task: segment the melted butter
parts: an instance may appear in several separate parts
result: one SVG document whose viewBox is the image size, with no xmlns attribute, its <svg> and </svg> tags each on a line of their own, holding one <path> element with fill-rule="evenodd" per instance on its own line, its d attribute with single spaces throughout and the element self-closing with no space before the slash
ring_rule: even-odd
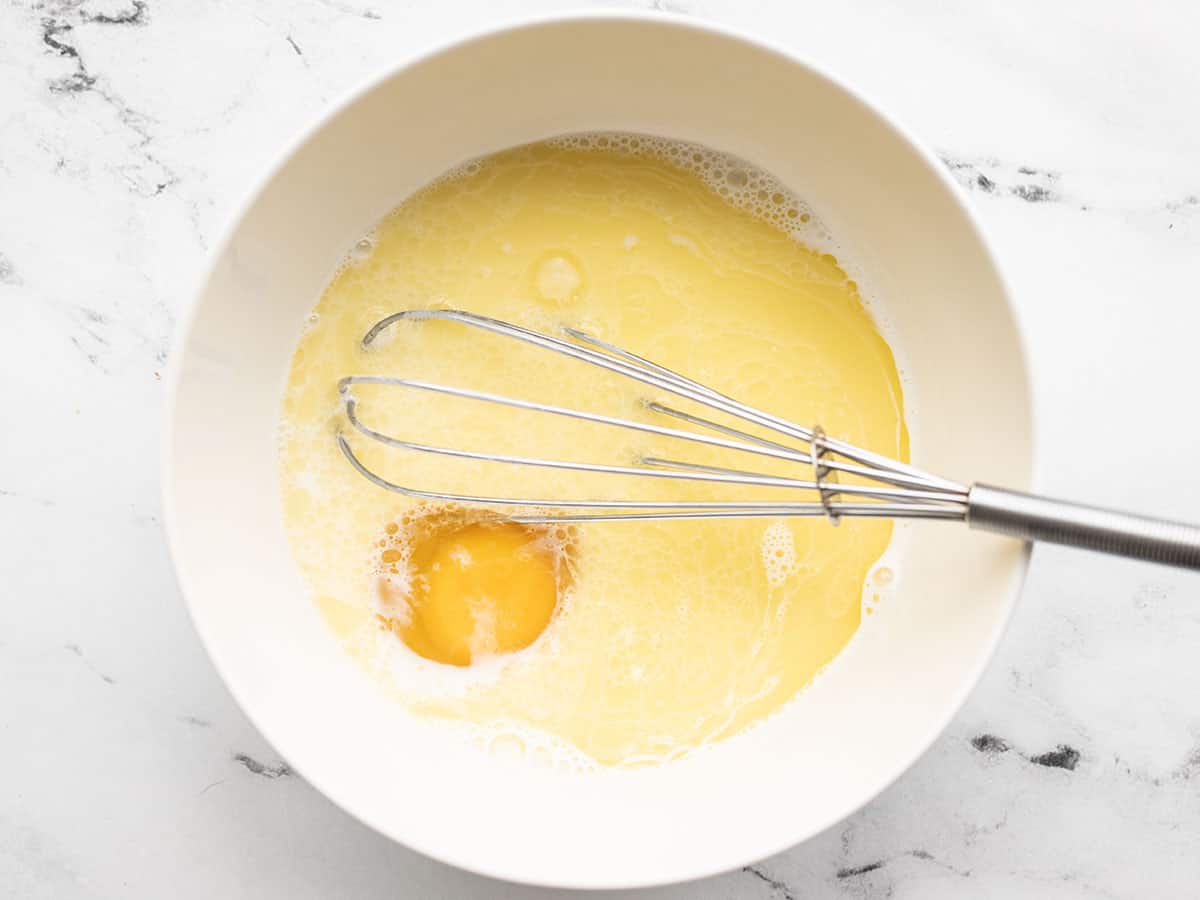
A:
<svg viewBox="0 0 1200 900">
<path fill-rule="evenodd" d="M 779 225 L 810 218 L 778 191 L 758 191 L 768 214 L 730 204 L 700 162 L 722 159 L 696 151 L 694 170 L 628 145 L 616 150 L 545 143 L 499 153 L 412 196 L 359 244 L 325 291 L 292 361 L 283 408 L 281 470 L 286 525 L 296 560 L 332 629 L 398 700 L 416 712 L 483 724 L 510 723 L 548 733 L 607 765 L 666 759 L 738 732 L 786 703 L 841 651 L 859 626 L 864 579 L 891 539 L 890 521 L 740 520 L 587 524 L 573 528 L 571 581 L 542 635 L 465 689 L 438 690 L 439 665 L 412 654 L 381 618 L 376 566 L 386 526 L 413 517 L 415 502 L 372 485 L 350 470 L 332 437 L 345 424 L 334 385 L 346 373 L 401 375 L 652 421 L 638 389 L 573 362 L 443 322 L 395 326 L 381 346 L 364 352 L 358 343 L 370 324 L 399 308 L 454 306 L 551 332 L 566 324 L 585 330 L 759 407 L 901 460 L 908 454 L 897 365 L 851 281 L 833 256 L 808 249 Z M 761 463 L 611 430 L 387 387 L 356 390 L 363 419 L 380 430 L 429 444 L 621 464 L 643 455 L 675 456 L 734 466 Z M 355 441 L 355 450 L 384 476 L 411 486 L 498 496 L 597 496 L 691 499 L 765 498 L 776 494 L 689 484 L 589 478 L 573 471 L 511 468 L 409 453 Z M 431 671 L 410 680 L 379 660 L 406 654 Z M 755 174 L 730 167 L 728 182 L 753 195 Z M 772 462 L 762 470 L 806 479 L 809 473 Z"/>
</svg>

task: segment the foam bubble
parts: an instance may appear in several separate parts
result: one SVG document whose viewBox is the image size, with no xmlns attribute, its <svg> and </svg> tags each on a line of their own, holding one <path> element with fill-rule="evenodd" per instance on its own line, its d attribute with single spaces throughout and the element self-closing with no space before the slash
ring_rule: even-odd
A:
<svg viewBox="0 0 1200 900">
<path fill-rule="evenodd" d="M 690 142 L 648 135 L 611 132 L 587 132 L 560 136 L 549 141 L 552 145 L 572 149 L 591 149 L 646 156 L 668 162 L 698 176 L 708 187 L 734 205 L 773 225 L 789 235 L 810 245 L 828 247 L 833 239 L 809 205 L 775 176 L 735 156 Z M 632 248 L 626 238 L 626 249 Z"/>
<path fill-rule="evenodd" d="M 506 720 L 497 720 L 486 723 L 461 726 L 478 746 L 494 759 L 504 762 L 532 766 L 570 774 L 579 774 L 597 771 L 600 767 L 597 762 L 569 742 L 529 725 Z"/>
<path fill-rule="evenodd" d="M 374 234 L 368 234 L 354 244 L 347 258 L 348 263 L 352 265 L 360 265 L 368 260 L 374 252 L 376 247 L 376 240 Z"/>
<path fill-rule="evenodd" d="M 912 521 L 898 520 L 895 524 L 891 542 L 885 552 L 865 578 L 862 591 L 861 610 L 864 616 L 871 616 L 885 606 L 898 589 L 903 573 L 900 563 L 912 538 Z"/>
<path fill-rule="evenodd" d="M 798 560 L 793 532 L 786 521 L 777 520 L 771 522 L 764 531 L 761 544 L 761 557 L 768 584 L 773 587 L 780 587 L 798 569 Z"/>
<path fill-rule="evenodd" d="M 534 275 L 533 288 L 535 296 L 542 300 L 557 304 L 563 304 L 577 299 L 585 282 L 581 264 L 569 253 L 564 251 L 550 253 L 537 263 Z"/>
</svg>

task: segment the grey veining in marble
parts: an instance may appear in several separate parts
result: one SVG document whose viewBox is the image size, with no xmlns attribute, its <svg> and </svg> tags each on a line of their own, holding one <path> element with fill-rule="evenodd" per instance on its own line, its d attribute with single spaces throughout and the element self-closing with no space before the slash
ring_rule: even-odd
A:
<svg viewBox="0 0 1200 900">
<path fill-rule="evenodd" d="M 459 873 L 394 845 L 349 819 L 295 776 L 236 710 L 199 648 L 176 591 L 160 532 L 157 465 L 164 360 L 174 326 L 222 220 L 283 144 L 334 98 L 391 60 L 470 26 L 567 5 L 543 0 L 390 3 L 386 0 L 0 0 L 0 538 L 0 896 L 19 898 L 528 897 L 552 895 Z M 1048 492 L 1187 519 L 1200 509 L 1197 345 L 1200 326 L 1200 12 L 1184 1 L 977 4 L 676 0 L 637 4 L 764 33 L 836 72 L 913 128 L 971 194 L 1012 285 L 1034 365 L 1043 486 Z M 1200 579 L 1166 570 L 1045 548 L 1036 552 L 1021 608 L 989 674 L 945 735 L 909 773 L 864 810 L 812 842 L 738 872 L 645 896 L 793 900 L 816 898 L 1184 898 L 1200 894 Z"/>
</svg>

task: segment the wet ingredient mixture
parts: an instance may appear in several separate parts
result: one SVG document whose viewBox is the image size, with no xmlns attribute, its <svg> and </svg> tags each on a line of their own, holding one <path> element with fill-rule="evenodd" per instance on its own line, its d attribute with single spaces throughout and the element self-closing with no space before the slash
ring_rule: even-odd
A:
<svg viewBox="0 0 1200 900">
<path fill-rule="evenodd" d="M 570 325 L 632 350 L 744 401 L 898 459 L 909 458 L 900 380 L 893 354 L 841 263 L 811 246 L 827 240 L 809 209 L 769 176 L 735 159 L 691 145 L 631 135 L 589 135 L 512 149 L 462 167 L 409 198 L 354 247 L 325 290 L 294 352 L 282 411 L 280 471 L 286 524 L 295 557 L 316 602 L 346 648 L 410 711 L 469 724 L 541 751 L 609 766 L 664 761 L 735 733 L 777 711 L 836 657 L 860 625 L 864 581 L 891 540 L 891 522 L 850 518 L 834 529 L 823 519 L 597 523 L 555 527 L 515 525 L 493 512 L 418 502 L 372 485 L 352 470 L 335 445 L 334 434 L 346 430 L 364 461 L 399 484 L 494 496 L 599 496 L 692 499 L 747 499 L 720 486 L 597 479 L 577 472 L 506 467 L 377 447 L 348 431 L 335 386 L 349 373 L 400 375 L 635 418 L 648 416 L 636 387 L 568 360 L 441 322 L 401 324 L 381 345 L 364 351 L 359 341 L 373 322 L 398 309 L 438 306 L 465 309 L 552 333 Z M 641 454 L 680 455 L 654 438 L 388 387 L 355 388 L 362 416 L 373 428 L 422 443 L 623 464 Z"/>
</svg>

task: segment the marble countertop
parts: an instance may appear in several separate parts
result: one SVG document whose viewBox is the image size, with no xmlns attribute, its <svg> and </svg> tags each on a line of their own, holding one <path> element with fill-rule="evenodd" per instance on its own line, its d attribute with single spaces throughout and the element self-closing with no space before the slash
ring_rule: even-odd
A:
<svg viewBox="0 0 1200 900">
<path fill-rule="evenodd" d="M 0 0 L 0 539 L 0 896 L 17 898 L 526 897 L 553 895 L 464 874 L 396 846 L 349 818 L 289 771 L 235 707 L 200 648 L 177 593 L 161 532 L 157 461 L 167 344 L 211 243 L 235 203 L 287 140 L 342 92 L 395 58 L 470 26 L 569 5 L 545 0 L 394 2 L 387 0 Z M 969 191 L 1011 281 L 1033 359 L 1042 449 L 1040 483 L 1051 493 L 1188 519 L 1200 511 L 1198 384 L 1200 349 L 1200 11 L 1185 1 L 950 4 L 853 0 L 822 4 L 769 0 L 671 0 L 641 4 L 763 33 L 840 74 L 932 144 Z M 793 900 L 830 897 L 1167 898 L 1196 896 L 1200 873 L 1200 578 L 1159 568 L 1039 547 L 1015 622 L 982 685 L 933 750 L 878 800 L 816 840 L 741 871 L 645 896 Z"/>
</svg>

